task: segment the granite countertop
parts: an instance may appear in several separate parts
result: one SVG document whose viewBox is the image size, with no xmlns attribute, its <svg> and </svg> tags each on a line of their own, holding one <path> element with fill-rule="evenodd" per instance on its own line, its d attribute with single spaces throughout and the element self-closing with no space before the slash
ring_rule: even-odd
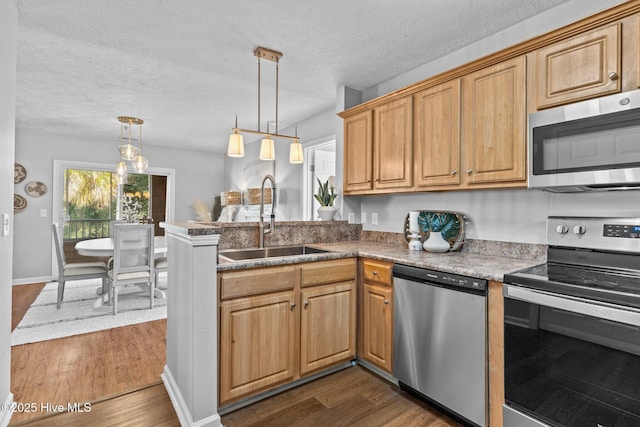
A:
<svg viewBox="0 0 640 427">
<path fill-rule="evenodd" d="M 324 249 L 331 251 L 326 253 L 242 261 L 233 261 L 219 260 L 218 271 L 223 271 L 306 262 L 335 259 L 358 256 L 386 261 L 489 280 L 502 281 L 504 274 L 542 263 L 539 259 L 522 259 L 499 256 L 493 256 L 467 252 L 430 253 L 425 251 L 410 251 L 406 245 L 363 241 L 348 241 L 346 242 L 309 244 L 308 246 Z"/>
</svg>

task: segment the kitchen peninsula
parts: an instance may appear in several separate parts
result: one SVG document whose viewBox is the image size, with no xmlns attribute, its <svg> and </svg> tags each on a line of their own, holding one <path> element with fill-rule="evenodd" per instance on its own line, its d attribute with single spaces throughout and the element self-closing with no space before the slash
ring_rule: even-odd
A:
<svg viewBox="0 0 640 427">
<path fill-rule="evenodd" d="M 344 304 L 357 302 L 358 339 L 361 340 L 361 288 L 365 262 L 378 263 L 382 266 L 397 263 L 489 280 L 489 365 L 491 413 L 499 412 L 502 400 L 502 375 L 501 336 L 498 326 L 502 324 L 501 283 L 503 274 L 543 262 L 545 245 L 536 245 L 468 240 L 460 252 L 433 254 L 408 250 L 399 233 L 372 233 L 361 230 L 361 226 L 335 220 L 331 222 L 284 222 L 276 224 L 276 232 L 270 238 L 277 240 L 278 245 L 308 245 L 328 252 L 237 261 L 218 260 L 218 249 L 245 242 L 245 247 L 256 246 L 250 236 L 257 237 L 257 225 L 252 223 L 237 224 L 207 223 L 165 224 L 171 253 L 176 255 L 170 263 L 168 302 L 169 306 L 167 330 L 167 362 L 163 379 L 180 418 L 205 425 L 219 425 L 218 406 L 223 401 L 223 411 L 248 403 L 259 393 L 267 393 L 275 387 L 290 387 L 294 379 L 296 384 L 332 370 L 310 368 L 308 377 L 298 372 L 285 374 L 272 385 L 256 387 L 256 391 L 244 391 L 236 395 L 219 396 L 218 384 L 227 372 L 218 372 L 219 340 L 220 317 L 211 305 L 222 302 L 221 280 L 225 275 L 240 274 L 247 277 L 273 271 L 278 283 L 273 284 L 279 296 L 288 294 L 284 300 L 276 303 L 288 309 L 280 313 L 295 313 L 311 298 L 301 299 L 294 294 L 312 291 L 328 286 L 340 295 L 332 300 Z M 356 353 L 336 358 L 335 366 L 346 367 Z M 256 292 L 262 299 L 270 296 L 263 286 L 271 286 L 262 280 L 250 280 L 263 287 Z M 246 295 L 236 293 L 230 301 L 237 297 L 247 303 L 253 291 L 249 290 Z M 234 233 L 241 236 L 240 242 L 232 239 Z M 193 363 L 187 363 L 188 357 L 193 357 Z M 292 284 L 278 285 L 289 280 Z M 354 298 L 344 299 L 345 294 Z"/>
</svg>

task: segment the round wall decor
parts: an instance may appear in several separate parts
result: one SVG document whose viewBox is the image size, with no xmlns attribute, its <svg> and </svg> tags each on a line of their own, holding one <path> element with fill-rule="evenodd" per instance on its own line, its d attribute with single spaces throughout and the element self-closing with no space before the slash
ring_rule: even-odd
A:
<svg viewBox="0 0 640 427">
<path fill-rule="evenodd" d="M 17 195 L 14 194 L 14 213 L 17 213 L 22 211 L 26 208 L 27 204 L 26 200 L 23 196 Z"/>
<path fill-rule="evenodd" d="M 47 192 L 47 185 L 39 181 L 31 181 L 25 185 L 25 190 L 30 196 L 35 197 L 39 197 L 43 195 Z"/>
<path fill-rule="evenodd" d="M 20 182 L 24 181 L 27 175 L 26 169 L 20 164 L 15 162 L 14 167 L 14 184 L 20 183 Z"/>
</svg>

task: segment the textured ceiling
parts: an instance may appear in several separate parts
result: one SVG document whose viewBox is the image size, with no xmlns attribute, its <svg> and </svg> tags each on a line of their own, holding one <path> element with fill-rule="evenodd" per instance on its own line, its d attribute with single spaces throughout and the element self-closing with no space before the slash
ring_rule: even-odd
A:
<svg viewBox="0 0 640 427">
<path fill-rule="evenodd" d="M 88 142 L 117 136 L 120 132 L 116 116 L 126 115 L 144 118 L 143 135 L 145 145 L 180 146 L 223 153 L 236 113 L 241 127 L 257 128 L 257 62 L 252 52 L 259 45 L 285 53 L 280 62 L 279 109 L 280 129 L 333 107 L 337 87 L 344 85 L 358 89 L 365 89 L 442 56 L 566 1 L 562 0 L 381 0 L 355 1 L 333 0 L 238 0 L 234 1 L 154 0 L 17 0 L 18 14 L 17 128 L 57 134 L 83 136 Z M 275 68 L 272 62 L 262 61 L 262 120 L 274 120 Z"/>
</svg>

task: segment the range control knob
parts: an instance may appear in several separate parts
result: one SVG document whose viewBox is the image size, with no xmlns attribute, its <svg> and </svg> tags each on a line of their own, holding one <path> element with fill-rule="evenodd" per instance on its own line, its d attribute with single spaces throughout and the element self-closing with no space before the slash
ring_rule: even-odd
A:
<svg viewBox="0 0 640 427">
<path fill-rule="evenodd" d="M 569 229 L 568 226 L 564 225 L 558 225 L 556 228 L 557 233 L 561 234 L 565 234 L 568 233 Z"/>
<path fill-rule="evenodd" d="M 573 227 L 573 230 L 574 234 L 578 235 L 582 235 L 585 234 L 587 228 L 581 225 L 577 225 Z"/>
</svg>

